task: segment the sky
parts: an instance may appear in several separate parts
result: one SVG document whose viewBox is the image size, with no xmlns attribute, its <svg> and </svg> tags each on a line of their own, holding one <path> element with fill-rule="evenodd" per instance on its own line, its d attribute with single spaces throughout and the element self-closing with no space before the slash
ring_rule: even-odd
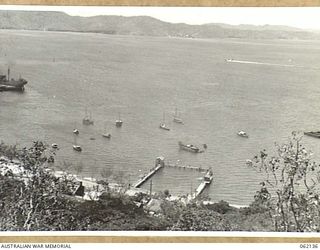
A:
<svg viewBox="0 0 320 250">
<path fill-rule="evenodd" d="M 116 15 L 125 16 L 138 16 L 142 15 L 149 16 L 168 22 L 177 23 L 197 24 L 214 23 L 223 23 L 236 25 L 241 24 L 264 25 L 285 25 L 305 29 L 320 30 L 320 7 L 234 7 L 107 7 L 85 6 L 24 6 L 0 5 L 0 9 L 5 10 L 34 10 L 61 11 L 74 16 Z"/>
</svg>

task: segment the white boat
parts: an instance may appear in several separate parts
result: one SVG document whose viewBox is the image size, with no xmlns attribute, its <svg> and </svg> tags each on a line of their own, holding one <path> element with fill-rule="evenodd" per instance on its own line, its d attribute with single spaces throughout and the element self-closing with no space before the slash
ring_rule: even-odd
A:
<svg viewBox="0 0 320 250">
<path fill-rule="evenodd" d="M 116 127 L 121 127 L 123 123 L 123 122 L 120 117 L 120 111 L 118 114 L 118 119 L 115 121 Z"/>
<path fill-rule="evenodd" d="M 105 132 L 105 133 L 102 134 L 102 137 L 110 139 L 111 138 L 111 134 L 106 131 L 106 123 L 105 125 L 105 130 L 104 128 Z"/>
<path fill-rule="evenodd" d="M 239 131 L 237 134 L 242 137 L 248 138 L 249 136 L 246 132 L 242 131 Z"/>
<path fill-rule="evenodd" d="M 79 145 L 73 145 L 73 149 L 76 151 L 81 152 L 82 150 L 81 146 Z"/>
<path fill-rule="evenodd" d="M 74 129 L 73 132 L 76 136 L 77 135 L 79 134 L 79 130 L 78 129 Z"/>
<path fill-rule="evenodd" d="M 173 120 L 174 122 L 179 124 L 183 124 L 183 123 L 182 119 L 178 116 L 178 112 L 176 107 L 174 116 Z"/>
<path fill-rule="evenodd" d="M 85 111 L 85 116 L 82 121 L 83 125 L 94 125 L 94 121 L 92 119 L 92 115 L 90 111 L 90 116 L 88 116 L 87 107 Z"/>
<path fill-rule="evenodd" d="M 58 144 L 54 143 L 50 146 L 54 149 L 58 149 Z"/>
<path fill-rule="evenodd" d="M 76 136 L 75 135 L 74 140 L 73 149 L 76 151 L 81 152 L 82 150 L 81 146 L 77 144 Z"/>
<path fill-rule="evenodd" d="M 161 124 L 160 122 L 159 128 L 165 130 L 169 131 L 171 129 L 167 127 L 165 123 L 165 113 L 163 113 L 163 120 Z"/>
</svg>

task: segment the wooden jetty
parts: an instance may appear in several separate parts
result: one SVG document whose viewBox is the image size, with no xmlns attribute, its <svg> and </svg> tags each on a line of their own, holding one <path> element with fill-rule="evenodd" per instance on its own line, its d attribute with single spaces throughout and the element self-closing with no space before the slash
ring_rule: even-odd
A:
<svg viewBox="0 0 320 250">
<path fill-rule="evenodd" d="M 209 169 L 200 168 L 202 167 L 189 166 L 174 164 L 167 164 L 164 166 L 169 167 L 179 168 L 193 170 L 202 171 L 206 171 Z"/>
<path fill-rule="evenodd" d="M 202 181 L 198 187 L 195 192 L 192 196 L 193 199 L 197 198 L 204 190 L 206 187 L 210 185 L 213 179 L 213 172 L 209 169 L 204 177 Z"/>
<path fill-rule="evenodd" d="M 150 172 L 137 181 L 133 186 L 134 188 L 138 188 L 150 178 L 155 174 L 162 168 L 164 167 L 163 157 L 162 159 L 162 157 L 158 157 L 156 161 L 156 165 L 152 170 L 151 168 Z"/>
</svg>

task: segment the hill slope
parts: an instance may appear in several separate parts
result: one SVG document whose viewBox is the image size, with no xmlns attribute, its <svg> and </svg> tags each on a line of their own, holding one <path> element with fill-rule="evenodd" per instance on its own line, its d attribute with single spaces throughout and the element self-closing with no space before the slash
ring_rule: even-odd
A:
<svg viewBox="0 0 320 250">
<path fill-rule="evenodd" d="M 70 16 L 62 12 L 30 11 L 2 11 L 0 13 L 0 29 L 16 29 L 39 30 L 65 31 L 86 32 L 94 32 L 110 34 L 132 35 L 153 36 L 193 37 L 196 38 L 239 38 L 262 39 L 320 39 L 320 34 L 291 27 L 266 25 L 262 26 L 246 25 L 240 25 L 236 26 L 224 24 L 186 25 L 188 24 L 176 24 L 164 22 L 151 17 L 145 16 L 126 17 L 118 16 L 102 16 L 86 17 Z"/>
</svg>

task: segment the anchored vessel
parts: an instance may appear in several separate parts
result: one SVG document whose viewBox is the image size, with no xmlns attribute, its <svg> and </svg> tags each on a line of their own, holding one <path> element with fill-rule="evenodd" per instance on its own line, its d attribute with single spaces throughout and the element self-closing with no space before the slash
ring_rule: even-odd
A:
<svg viewBox="0 0 320 250">
<path fill-rule="evenodd" d="M 176 107 L 174 116 L 173 120 L 174 122 L 179 124 L 183 124 L 183 122 L 181 118 L 179 117 L 177 108 Z"/>
<path fill-rule="evenodd" d="M 165 113 L 163 113 L 163 120 L 161 124 L 160 122 L 159 128 L 165 130 L 169 131 L 171 129 L 167 127 L 165 123 Z"/>
<path fill-rule="evenodd" d="M 111 138 L 111 134 L 107 132 L 106 126 L 107 127 L 105 123 L 105 130 L 104 128 L 105 131 L 102 135 L 102 137 L 110 139 Z"/>
<path fill-rule="evenodd" d="M 74 139 L 73 150 L 80 152 L 82 151 L 82 150 L 81 146 L 77 144 L 76 136 L 74 136 Z"/>
<path fill-rule="evenodd" d="M 123 122 L 120 117 L 120 113 L 118 113 L 118 119 L 114 122 L 116 123 L 116 127 L 121 127 L 123 123 Z"/>
<path fill-rule="evenodd" d="M 242 131 L 239 131 L 237 134 L 242 137 L 248 138 L 249 136 L 246 132 Z"/>
<path fill-rule="evenodd" d="M 310 136 L 318 138 L 320 138 L 320 131 L 315 132 L 311 131 L 309 132 L 304 132 L 304 134 Z"/>
<path fill-rule="evenodd" d="M 94 123 L 94 121 L 92 119 L 92 115 L 90 111 L 90 116 L 88 116 L 87 107 L 85 111 L 85 116 L 82 121 L 83 125 L 93 125 Z"/>
<path fill-rule="evenodd" d="M 8 72 L 7 76 L 5 75 L 0 75 L 0 91 L 17 91 L 22 92 L 25 90 L 23 86 L 27 84 L 27 81 L 24 79 L 20 77 L 18 80 L 12 79 L 10 79 L 10 68 L 8 68 Z"/>
<path fill-rule="evenodd" d="M 198 147 L 191 144 L 185 144 L 180 141 L 179 144 L 180 149 L 191 152 L 196 153 L 201 153 L 202 151 Z"/>
</svg>

